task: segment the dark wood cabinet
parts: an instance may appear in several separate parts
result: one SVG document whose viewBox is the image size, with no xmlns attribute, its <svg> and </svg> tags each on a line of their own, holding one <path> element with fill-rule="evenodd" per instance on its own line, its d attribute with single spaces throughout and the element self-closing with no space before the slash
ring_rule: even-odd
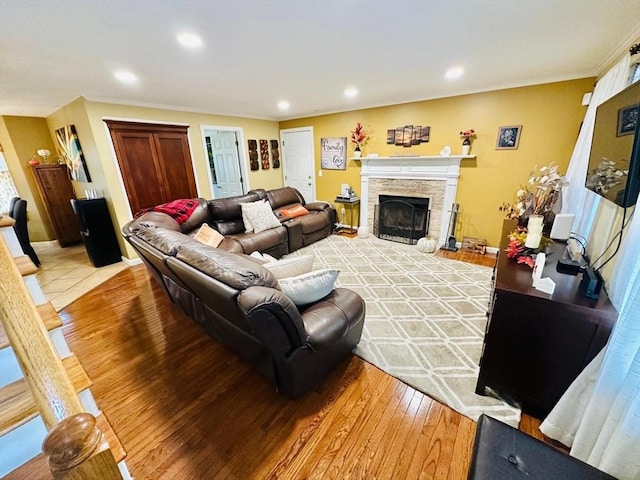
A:
<svg viewBox="0 0 640 480">
<path fill-rule="evenodd" d="M 565 248 L 565 244 L 557 243 L 551 247 L 543 273 L 543 277 L 550 277 L 556 284 L 554 293 L 549 295 L 532 288 L 531 269 L 507 259 L 504 251 L 507 245 L 507 234 L 515 227 L 515 222 L 506 222 L 494 274 L 494 283 L 489 309 L 476 392 L 483 395 L 488 387 L 520 404 L 524 412 L 539 418 L 544 418 L 577 376 L 605 345 L 617 317 L 617 313 L 604 292 L 598 300 L 588 299 L 579 293 L 578 288 L 581 277 L 558 273 L 555 267 Z"/>
<path fill-rule="evenodd" d="M 82 242 L 80 222 L 72 208 L 71 199 L 75 199 L 75 193 L 69 175 L 67 166 L 63 164 L 43 164 L 32 166 L 32 169 L 38 190 L 40 194 L 53 227 L 61 248 Z"/>
<path fill-rule="evenodd" d="M 197 198 L 197 193 L 187 135 L 187 126 L 163 125 L 105 120 L 108 125 L 130 205 L 134 214 L 141 209 L 183 198 Z"/>
</svg>

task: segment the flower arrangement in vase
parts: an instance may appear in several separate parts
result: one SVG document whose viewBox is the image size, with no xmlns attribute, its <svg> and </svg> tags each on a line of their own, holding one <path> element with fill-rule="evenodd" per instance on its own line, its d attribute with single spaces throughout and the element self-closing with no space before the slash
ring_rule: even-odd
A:
<svg viewBox="0 0 640 480">
<path fill-rule="evenodd" d="M 367 140 L 368 136 L 364 130 L 364 128 L 360 122 L 358 122 L 355 127 L 350 133 L 350 139 L 351 143 L 355 144 L 356 146 L 354 150 L 354 158 L 360 158 L 361 154 L 361 148 Z"/>
<path fill-rule="evenodd" d="M 509 233 L 508 237 L 509 241 L 506 249 L 505 249 L 507 258 L 515 261 L 519 264 L 523 264 L 528 266 L 533 269 L 535 265 L 535 258 L 537 253 L 544 252 L 553 242 L 550 238 L 542 236 L 538 246 L 534 248 L 527 247 L 527 236 L 528 232 L 526 227 L 518 226 L 515 230 Z"/>
<path fill-rule="evenodd" d="M 460 136 L 463 140 L 462 143 L 462 147 L 463 155 L 468 155 L 471 147 L 472 141 L 476 138 L 476 134 L 474 129 L 468 129 L 460 132 Z"/>
<path fill-rule="evenodd" d="M 526 185 L 521 187 L 516 194 L 516 202 L 512 203 L 504 202 L 498 209 L 505 213 L 506 218 L 513 219 L 518 219 L 520 225 L 526 224 L 528 218 L 532 215 L 542 215 L 545 219 L 545 223 L 549 224 L 552 216 L 555 217 L 555 211 L 558 207 L 562 188 L 569 183 L 564 176 L 558 172 L 558 166 L 551 162 L 550 164 L 539 168 L 536 166 L 530 173 L 528 181 Z"/>
</svg>

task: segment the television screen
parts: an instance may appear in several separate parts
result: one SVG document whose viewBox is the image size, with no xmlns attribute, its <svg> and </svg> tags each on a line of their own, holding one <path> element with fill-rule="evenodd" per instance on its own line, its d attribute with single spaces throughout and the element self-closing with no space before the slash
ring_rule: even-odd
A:
<svg viewBox="0 0 640 480">
<path fill-rule="evenodd" d="M 586 180 L 585 184 L 587 188 L 622 207 L 628 207 L 635 204 L 640 190 L 640 137 L 639 133 L 640 123 L 638 119 L 640 111 L 640 82 L 636 82 L 598 106 Z"/>
</svg>

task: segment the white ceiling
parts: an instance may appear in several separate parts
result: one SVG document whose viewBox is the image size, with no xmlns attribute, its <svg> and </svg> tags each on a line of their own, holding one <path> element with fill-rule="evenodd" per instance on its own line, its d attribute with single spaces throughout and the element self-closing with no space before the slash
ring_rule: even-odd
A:
<svg viewBox="0 0 640 480">
<path fill-rule="evenodd" d="M 47 116 L 81 95 L 93 100 L 279 120 L 597 75 L 640 36 L 640 0 L 185 0 L 0 0 L 0 115 Z M 187 51 L 176 43 L 176 33 L 187 30 L 200 34 L 205 44 L 199 51 Z M 136 86 L 123 86 L 113 78 L 114 69 L 129 69 L 140 78 Z M 464 66 L 465 74 L 455 82 L 444 79 L 445 70 L 456 65 Z M 347 86 L 355 86 L 360 92 L 355 99 L 346 99 L 342 93 Z M 276 108 L 280 100 L 288 100 L 292 108 L 284 114 Z"/>
</svg>

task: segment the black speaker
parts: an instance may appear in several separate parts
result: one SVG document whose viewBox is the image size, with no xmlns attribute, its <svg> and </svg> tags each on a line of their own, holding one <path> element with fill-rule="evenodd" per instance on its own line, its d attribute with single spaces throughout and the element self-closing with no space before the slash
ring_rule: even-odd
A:
<svg viewBox="0 0 640 480">
<path fill-rule="evenodd" d="M 89 258 L 95 267 L 99 267 L 115 263 L 121 261 L 121 254 L 120 249 L 105 199 L 99 198 L 97 199 L 87 199 L 71 200 L 72 206 L 75 213 L 79 216 L 82 229 L 82 235 Z"/>
<path fill-rule="evenodd" d="M 597 271 L 590 267 L 588 267 L 583 271 L 583 275 L 579 286 L 579 290 L 582 295 L 588 298 L 594 299 L 598 299 L 604 282 L 601 276 Z"/>
</svg>

